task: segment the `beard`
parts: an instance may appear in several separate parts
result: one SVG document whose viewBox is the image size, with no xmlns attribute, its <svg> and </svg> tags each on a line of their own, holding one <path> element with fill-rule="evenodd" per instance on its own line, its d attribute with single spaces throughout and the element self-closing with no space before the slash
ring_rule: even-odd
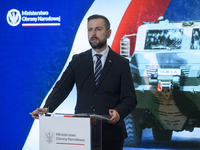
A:
<svg viewBox="0 0 200 150">
<path fill-rule="evenodd" d="M 89 41 L 90 44 L 93 49 L 100 49 L 106 45 L 107 43 L 107 39 L 102 40 L 102 42 L 99 38 L 95 37 L 92 37 Z M 91 39 L 94 38 L 98 39 L 99 43 L 93 43 L 92 44 Z"/>
</svg>

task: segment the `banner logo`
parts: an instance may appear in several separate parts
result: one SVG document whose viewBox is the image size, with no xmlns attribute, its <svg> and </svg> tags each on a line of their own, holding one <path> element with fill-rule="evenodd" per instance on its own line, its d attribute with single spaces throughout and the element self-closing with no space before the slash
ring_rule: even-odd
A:
<svg viewBox="0 0 200 150">
<path fill-rule="evenodd" d="M 54 133 L 50 131 L 49 131 L 45 133 L 45 141 L 48 143 L 52 143 L 53 141 L 53 139 Z"/>
<path fill-rule="evenodd" d="M 10 26 L 15 26 L 19 25 L 19 24 L 21 21 L 21 15 L 19 11 L 15 9 L 11 9 L 13 10 L 8 11 L 7 16 L 7 21 Z"/>
<path fill-rule="evenodd" d="M 32 10 L 26 11 L 28 10 L 22 10 L 21 12 L 15 9 L 11 9 L 7 14 L 7 21 L 10 26 L 16 26 L 20 24 L 21 22 L 22 27 L 33 27 L 50 26 L 60 26 L 61 24 L 61 16 L 51 16 L 49 12 L 50 11 L 42 11 L 44 10 L 36 11 Z"/>
</svg>

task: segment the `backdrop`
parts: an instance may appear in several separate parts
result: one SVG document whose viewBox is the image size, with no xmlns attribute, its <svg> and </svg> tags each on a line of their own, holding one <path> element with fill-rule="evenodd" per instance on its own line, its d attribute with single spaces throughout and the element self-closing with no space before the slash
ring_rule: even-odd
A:
<svg viewBox="0 0 200 150">
<path fill-rule="evenodd" d="M 137 29 L 144 21 L 147 22 L 157 21 L 158 17 L 163 16 L 171 21 L 199 20 L 200 15 L 199 8 L 200 4 L 199 0 L 122 0 L 86 0 L 82 1 L 76 0 L 60 0 L 54 1 L 42 0 L 38 1 L 12 0 L 0 1 L 1 6 L 0 15 L 1 22 L 0 27 L 0 81 L 1 85 L 0 96 L 1 94 L 0 107 L 1 113 L 0 117 L 1 121 L 0 128 L 1 135 L 0 140 L 1 149 L 8 150 L 13 149 L 38 150 L 38 121 L 34 121 L 28 113 L 42 106 L 52 87 L 70 60 L 73 54 L 82 52 L 90 48 L 87 37 L 87 17 L 93 14 L 101 14 L 107 16 L 111 23 L 112 34 L 108 43 L 118 54 L 120 51 L 120 39 L 126 34 L 137 33 Z M 67 99 L 55 112 L 73 113 L 76 99 L 76 91 L 74 89 Z M 134 51 L 134 43 L 131 50 L 131 55 Z"/>
</svg>

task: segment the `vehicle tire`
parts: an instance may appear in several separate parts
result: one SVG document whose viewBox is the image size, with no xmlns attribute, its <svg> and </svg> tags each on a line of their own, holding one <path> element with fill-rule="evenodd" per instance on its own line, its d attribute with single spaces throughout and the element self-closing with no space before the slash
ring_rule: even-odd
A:
<svg viewBox="0 0 200 150">
<path fill-rule="evenodd" d="M 161 129 L 157 126 L 155 126 L 152 128 L 152 132 L 153 134 L 154 140 L 159 141 L 170 141 L 172 136 L 172 130 L 159 130 Z"/>
<path fill-rule="evenodd" d="M 125 122 L 128 136 L 125 140 L 124 143 L 124 147 L 139 147 L 141 145 L 142 133 L 142 128 L 137 123 L 136 119 L 131 115 L 133 114 L 130 114 L 125 118 Z"/>
</svg>

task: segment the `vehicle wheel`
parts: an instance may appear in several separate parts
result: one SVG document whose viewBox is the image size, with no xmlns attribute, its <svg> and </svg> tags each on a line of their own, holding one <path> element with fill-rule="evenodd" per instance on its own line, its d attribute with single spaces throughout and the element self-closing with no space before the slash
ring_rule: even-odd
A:
<svg viewBox="0 0 200 150">
<path fill-rule="evenodd" d="M 133 114 L 129 114 L 125 119 L 126 128 L 127 130 L 128 136 L 125 140 L 124 143 L 124 147 L 139 147 L 141 143 L 142 135 L 142 128 L 138 125 L 140 124 L 135 123 L 137 122 L 132 115 Z"/>
<path fill-rule="evenodd" d="M 170 130 L 159 130 L 161 129 L 157 126 L 153 127 L 152 129 L 154 140 L 159 141 L 170 141 L 172 136 L 172 131 Z"/>
</svg>

